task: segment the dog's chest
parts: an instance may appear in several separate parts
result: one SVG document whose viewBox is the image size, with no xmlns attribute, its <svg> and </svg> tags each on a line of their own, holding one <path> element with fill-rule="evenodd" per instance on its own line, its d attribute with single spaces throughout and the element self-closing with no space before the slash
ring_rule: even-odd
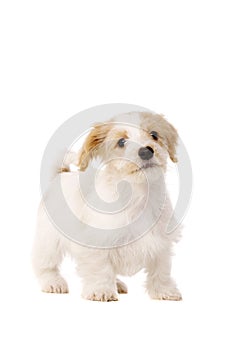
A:
<svg viewBox="0 0 233 350">
<path fill-rule="evenodd" d="M 112 264 L 114 265 L 114 267 L 118 274 L 125 275 L 129 275 L 127 276 L 133 275 L 142 269 L 146 267 L 148 259 L 152 256 L 156 254 L 157 246 L 156 242 L 156 238 L 151 232 L 142 238 L 133 243 L 127 245 L 123 247 L 118 248 L 111 251 L 110 255 Z"/>
</svg>

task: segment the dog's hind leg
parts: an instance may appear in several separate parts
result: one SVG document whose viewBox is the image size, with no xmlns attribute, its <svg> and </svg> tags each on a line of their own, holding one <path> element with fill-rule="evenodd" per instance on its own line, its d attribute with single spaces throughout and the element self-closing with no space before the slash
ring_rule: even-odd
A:
<svg viewBox="0 0 233 350">
<path fill-rule="evenodd" d="M 121 294 L 126 294 L 128 293 L 128 289 L 126 284 L 125 283 L 118 279 L 116 279 L 117 289 L 118 293 Z"/>
<path fill-rule="evenodd" d="M 47 219 L 45 223 L 45 217 L 41 218 L 38 224 L 37 232 L 34 243 L 32 255 L 32 263 L 34 271 L 39 282 L 41 287 L 42 291 L 49 293 L 68 293 L 68 287 L 66 282 L 62 276 L 61 276 L 59 267 L 63 259 L 64 253 L 61 247 L 60 240 L 61 239 L 60 235 L 53 226 Z"/>
</svg>

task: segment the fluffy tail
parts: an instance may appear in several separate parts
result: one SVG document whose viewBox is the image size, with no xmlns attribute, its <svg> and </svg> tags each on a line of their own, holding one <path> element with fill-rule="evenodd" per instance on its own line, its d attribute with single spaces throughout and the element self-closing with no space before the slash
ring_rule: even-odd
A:
<svg viewBox="0 0 233 350">
<path fill-rule="evenodd" d="M 53 154 L 48 152 L 44 154 L 42 161 L 42 166 L 40 175 L 41 191 L 42 195 L 46 194 L 50 185 L 59 173 L 65 172 L 76 171 L 78 170 L 77 166 L 78 160 L 78 154 L 75 152 L 71 152 L 64 150 L 60 149 L 54 149 Z"/>
<path fill-rule="evenodd" d="M 72 165 L 77 167 L 78 160 L 78 156 L 77 153 L 73 152 L 67 152 L 67 153 L 63 161 L 62 165 L 58 170 L 59 173 L 64 172 L 69 172 L 71 171 L 71 167 L 70 166 Z"/>
<path fill-rule="evenodd" d="M 71 166 L 73 163 L 73 166 L 78 163 L 78 157 L 77 153 L 57 149 L 55 154 L 54 157 L 50 157 L 47 162 L 48 163 L 48 167 L 46 168 L 47 174 L 48 183 L 52 181 L 53 181 L 57 174 L 65 172 L 70 172 L 71 170 Z"/>
</svg>

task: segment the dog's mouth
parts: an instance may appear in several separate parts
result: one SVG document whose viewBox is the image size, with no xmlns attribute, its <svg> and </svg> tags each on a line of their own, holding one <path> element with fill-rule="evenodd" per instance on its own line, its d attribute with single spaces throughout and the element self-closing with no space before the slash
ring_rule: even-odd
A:
<svg viewBox="0 0 233 350">
<path fill-rule="evenodd" d="M 145 163 L 147 164 L 143 164 L 139 169 L 139 170 L 144 169 L 156 167 L 156 164 L 154 163 Z"/>
<path fill-rule="evenodd" d="M 142 165 L 136 169 L 135 170 L 134 172 L 136 173 L 137 172 L 145 170 L 150 168 L 154 168 L 158 165 L 154 163 L 146 163 Z"/>
</svg>

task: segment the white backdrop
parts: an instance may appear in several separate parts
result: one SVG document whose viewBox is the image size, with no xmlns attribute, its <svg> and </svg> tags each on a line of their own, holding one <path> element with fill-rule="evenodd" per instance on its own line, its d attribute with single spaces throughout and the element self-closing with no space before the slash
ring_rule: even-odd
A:
<svg viewBox="0 0 233 350">
<path fill-rule="evenodd" d="M 42 349 L 120 349 L 142 347 L 146 349 L 198 349 L 214 348 L 232 349 L 232 253 L 232 148 L 232 83 L 233 79 L 232 22 L 231 1 L 180 1 L 110 1 L 11 0 L 0 3 L 1 65 L 0 79 L 1 151 L 1 240 L 0 244 L 1 292 L 0 306 L 1 328 L 0 346 L 5 349 L 25 348 Z M 118 303 L 97 303 L 85 301 L 80 298 L 80 281 L 75 277 L 73 265 L 68 260 L 64 268 L 71 290 L 70 295 L 50 295 L 41 293 L 32 273 L 30 263 L 30 250 L 35 227 L 36 213 L 40 197 L 39 182 L 40 161 L 45 147 L 51 135 L 62 122 L 78 112 L 95 105 L 114 102 L 132 103 L 163 113 L 177 128 L 188 150 L 192 163 L 194 178 L 193 200 L 187 216 L 182 241 L 177 247 L 173 271 L 183 295 L 183 302 L 163 302 L 150 300 L 142 289 L 143 273 L 126 280 L 130 294 L 121 296 Z"/>
</svg>

